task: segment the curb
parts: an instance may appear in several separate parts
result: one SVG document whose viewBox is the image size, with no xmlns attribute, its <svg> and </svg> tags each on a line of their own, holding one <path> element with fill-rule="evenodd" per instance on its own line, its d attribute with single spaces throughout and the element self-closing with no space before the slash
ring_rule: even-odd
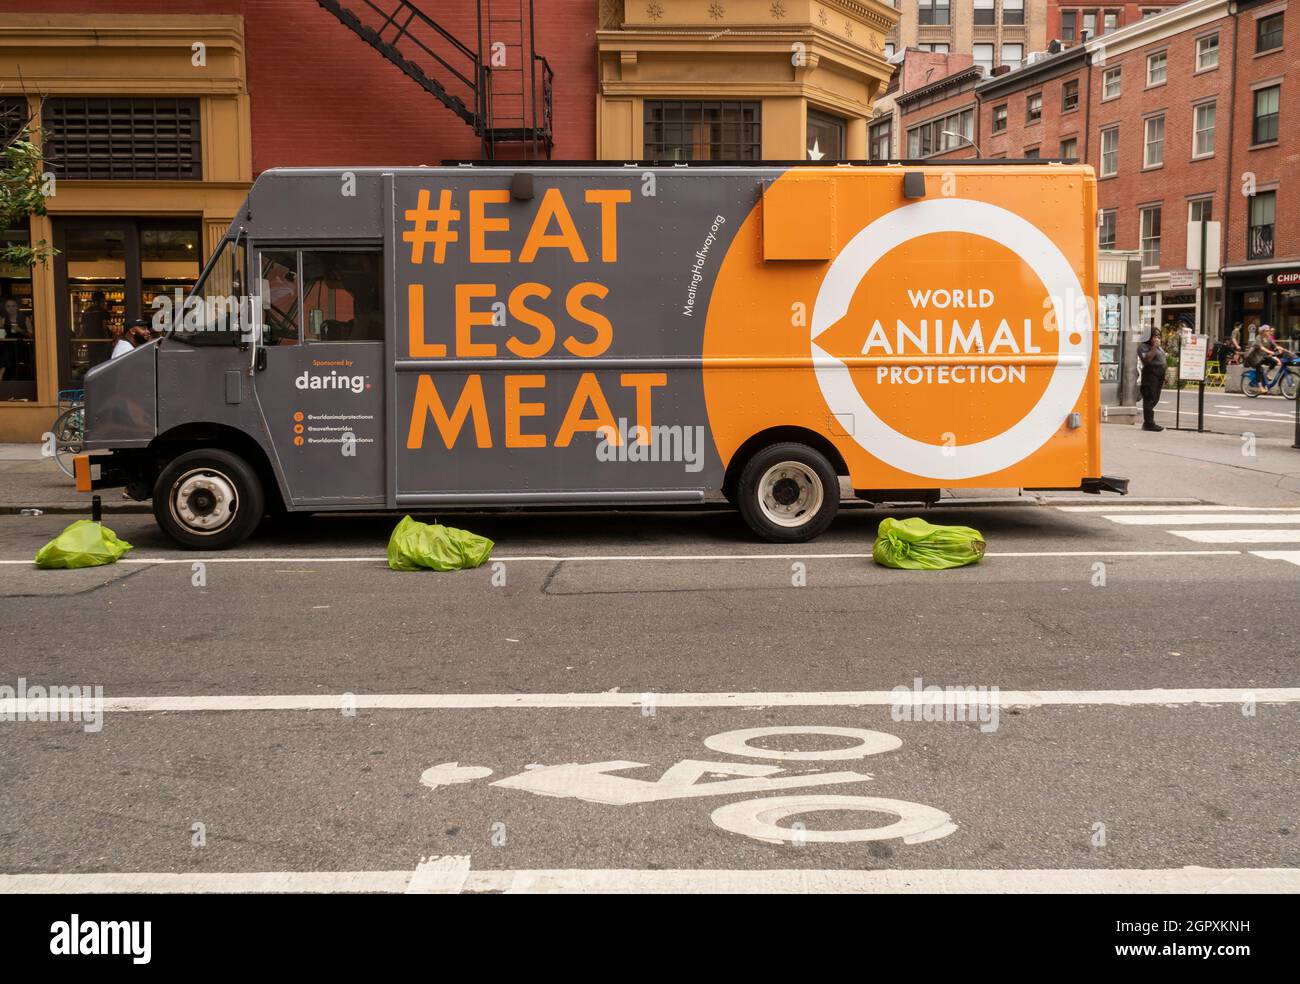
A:
<svg viewBox="0 0 1300 984">
<path fill-rule="evenodd" d="M 84 515 L 89 517 L 91 510 L 90 503 L 80 504 L 59 503 L 46 505 L 36 504 L 19 505 L 7 504 L 0 504 L 0 515 L 21 515 L 25 509 L 38 509 L 42 514 L 53 515 Z M 105 515 L 114 514 L 152 514 L 152 509 L 148 504 L 138 503 L 126 503 L 118 504 L 102 503 L 102 511 Z"/>
</svg>

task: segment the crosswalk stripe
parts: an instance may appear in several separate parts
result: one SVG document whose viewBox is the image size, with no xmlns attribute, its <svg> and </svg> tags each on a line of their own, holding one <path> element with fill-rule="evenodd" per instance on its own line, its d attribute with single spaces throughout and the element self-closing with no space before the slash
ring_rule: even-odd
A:
<svg viewBox="0 0 1300 984">
<path fill-rule="evenodd" d="M 1279 560 L 1285 561 L 1295 565 L 1300 566 L 1300 551 L 1271 550 L 1269 551 L 1251 551 L 1252 555 L 1260 557 L 1264 559 Z"/>
<path fill-rule="evenodd" d="M 1166 525 L 1170 526 L 1193 525 L 1208 525 L 1241 523 L 1278 525 L 1300 523 L 1300 512 L 1272 513 L 1257 512 L 1243 513 L 1227 513 L 1223 512 L 1201 513 L 1180 512 L 1175 514 L 1142 514 L 1138 515 L 1106 514 L 1103 518 L 1122 525 L 1140 525 L 1147 526 Z"/>
<path fill-rule="evenodd" d="M 1170 533 L 1196 543 L 1300 543 L 1300 529 L 1170 529 Z"/>
<path fill-rule="evenodd" d="M 1135 505 L 1108 504 L 1104 505 L 1056 506 L 1059 511 L 1075 513 L 1115 513 L 1117 508 L 1123 509 L 1124 514 L 1165 512 L 1173 513 L 1208 512 L 1282 512 L 1294 511 L 1294 507 L 1258 507 L 1203 504 Z"/>
</svg>

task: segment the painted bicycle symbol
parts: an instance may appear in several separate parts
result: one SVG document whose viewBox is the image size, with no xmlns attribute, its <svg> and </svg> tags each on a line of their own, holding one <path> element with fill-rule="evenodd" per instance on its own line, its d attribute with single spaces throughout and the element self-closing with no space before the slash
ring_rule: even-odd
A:
<svg viewBox="0 0 1300 984">
<path fill-rule="evenodd" d="M 717 806 L 711 813 L 712 823 L 724 830 L 768 843 L 846 843 L 900 839 L 911 845 L 941 838 L 957 830 L 948 814 L 931 806 L 895 799 L 807 791 L 813 788 L 874 781 L 869 773 L 850 771 L 793 771 L 790 764 L 858 760 L 900 748 L 903 741 L 892 735 L 868 729 L 824 726 L 771 726 L 725 732 L 705 738 L 703 744 L 712 752 L 744 759 L 760 759 L 787 764 L 686 759 L 673 764 L 655 780 L 620 774 L 652 767 L 646 763 L 619 760 L 539 766 L 490 783 L 496 787 L 608 806 L 627 807 L 646 803 L 743 794 L 770 794 Z M 888 825 L 829 830 L 809 830 L 794 817 L 827 811 L 893 815 L 896 819 Z M 450 762 L 432 766 L 421 775 L 421 784 L 434 789 L 490 777 L 492 769 Z M 849 739 L 853 744 L 833 749 L 787 750 L 762 747 L 755 742 L 800 735 Z"/>
</svg>

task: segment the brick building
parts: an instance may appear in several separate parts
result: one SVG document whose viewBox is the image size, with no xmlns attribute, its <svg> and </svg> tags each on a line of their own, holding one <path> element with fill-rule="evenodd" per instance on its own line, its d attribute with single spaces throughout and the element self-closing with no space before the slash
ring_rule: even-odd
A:
<svg viewBox="0 0 1300 984">
<path fill-rule="evenodd" d="M 1141 257 L 1143 318 L 1146 323 L 1196 326 L 1200 319 L 1199 277 L 1189 269 L 1187 250 L 1188 221 L 1220 222 L 1222 273 L 1207 277 L 1206 326 L 1213 336 L 1225 335 L 1239 321 L 1248 327 L 1267 322 L 1279 328 L 1279 336 L 1300 345 L 1300 128 L 1293 124 L 1300 101 L 1300 17 L 1287 15 L 1286 0 L 1191 0 L 1079 44 L 1037 57 L 1020 70 L 995 74 L 960 97 L 976 106 L 973 140 L 986 158 L 1077 158 L 1092 165 L 1098 177 L 1099 245 L 1104 249 L 1135 252 Z M 970 147 L 953 143 L 932 145 L 929 153 L 908 155 L 908 135 L 928 125 L 933 110 L 918 99 L 897 98 L 900 103 L 896 156 L 955 158 L 970 156 Z M 965 82 L 964 68 L 927 82 L 927 93 L 955 93 Z"/>
<path fill-rule="evenodd" d="M 1047 36 L 1068 43 L 1077 43 L 1109 33 L 1148 17 L 1154 16 L 1177 4 L 1182 0 L 1138 0 L 1134 2 L 1102 2 L 1098 0 L 1048 0 L 1046 18 Z"/>
<path fill-rule="evenodd" d="M 1296 122 L 1300 104 L 1300 11 L 1288 11 L 1286 2 L 1245 0 L 1238 2 L 1232 38 L 1224 38 L 1224 49 L 1234 52 L 1234 90 L 1228 115 L 1231 181 L 1223 210 L 1224 234 L 1225 325 L 1267 323 L 1278 327 L 1279 336 L 1300 344 L 1300 192 L 1300 126 Z"/>
<path fill-rule="evenodd" d="M 999 64 L 1018 68 L 1030 52 L 1042 50 L 1051 36 L 1047 29 L 1049 0 L 894 0 L 893 4 L 901 15 L 898 27 L 888 40 L 888 54 L 913 49 L 929 53 L 970 55 L 976 64 L 990 71 Z"/>
<path fill-rule="evenodd" d="M 11 244 L 49 242 L 59 254 L 43 267 L 0 269 L 0 306 L 15 328 L 0 335 L 0 442 L 38 439 L 54 419 L 59 390 L 71 388 L 111 350 L 108 327 L 150 312 L 152 298 L 191 286 L 260 171 L 277 166 L 416 165 L 475 158 L 837 159 L 864 156 L 872 103 L 891 77 L 884 44 L 898 16 L 883 0 L 736 0 L 713 5 L 689 0 L 84 0 L 0 0 L 0 135 L 33 121 L 44 133 L 45 164 L 55 179 L 47 213 L 1 233 Z"/>
</svg>

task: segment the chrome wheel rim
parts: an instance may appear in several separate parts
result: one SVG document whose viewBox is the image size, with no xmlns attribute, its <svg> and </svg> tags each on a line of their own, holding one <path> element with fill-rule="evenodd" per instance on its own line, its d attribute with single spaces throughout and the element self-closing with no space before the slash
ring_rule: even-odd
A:
<svg viewBox="0 0 1300 984">
<path fill-rule="evenodd" d="M 201 535 L 210 535 L 220 532 L 233 522 L 238 503 L 234 484 L 226 475 L 211 469 L 194 469 L 183 474 L 173 484 L 169 500 L 171 516 L 188 531 Z"/>
<path fill-rule="evenodd" d="M 760 509 L 765 518 L 781 527 L 794 528 L 807 524 L 820 510 L 825 494 L 820 479 L 814 470 L 803 462 L 787 461 L 772 465 L 760 479 L 757 492 Z"/>
</svg>

